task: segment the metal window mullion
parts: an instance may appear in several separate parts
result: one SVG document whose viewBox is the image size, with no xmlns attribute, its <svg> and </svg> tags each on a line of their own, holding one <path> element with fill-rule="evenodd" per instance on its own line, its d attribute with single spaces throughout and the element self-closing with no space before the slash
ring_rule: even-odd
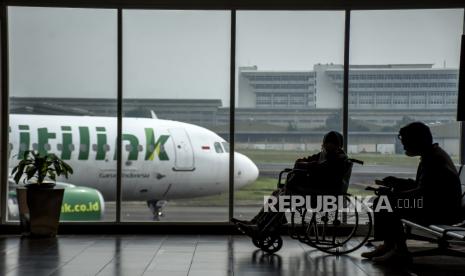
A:
<svg viewBox="0 0 465 276">
<path fill-rule="evenodd" d="M 117 156 L 116 181 L 116 223 L 121 223 L 121 204 L 122 196 L 121 194 L 122 176 L 122 114 L 123 80 L 122 69 L 123 64 L 122 47 L 123 32 L 122 27 L 122 9 L 118 7 L 117 12 L 117 133 L 116 152 Z"/>
<path fill-rule="evenodd" d="M 235 72 L 236 62 L 235 58 L 236 54 L 236 10 L 232 9 L 231 11 L 230 42 L 230 127 L 229 140 L 230 144 L 229 161 L 229 214 L 228 219 L 230 222 L 234 215 L 234 163 L 235 141 Z"/>
<path fill-rule="evenodd" d="M 344 49 L 344 68 L 343 72 L 344 76 L 343 83 L 343 113 L 342 111 L 343 117 L 343 133 L 344 139 L 343 148 L 347 153 L 348 143 L 348 125 L 349 119 L 348 121 L 349 116 L 348 112 L 349 100 L 349 65 L 350 43 L 350 15 L 351 11 L 346 9 L 345 14 L 345 26 Z"/>
<path fill-rule="evenodd" d="M 0 205 L 1 217 L 1 224 L 5 224 L 7 217 L 7 200 L 8 178 L 8 157 L 8 146 L 9 130 L 8 132 L 9 120 L 9 98 L 8 83 L 9 79 L 8 68 L 9 61 L 8 52 L 8 13 L 7 6 L 4 2 L 1 6 L 0 25 L 0 33 L 1 35 L 0 39 L 1 59 L 0 57 L 1 65 L 1 95 L 0 102 L 1 106 L 0 109 L 1 115 L 0 126 L 2 130 L 1 134 L 0 151 L 2 157 L 0 163 L 0 177 L 1 185 L 0 189 L 1 193 Z"/>
<path fill-rule="evenodd" d="M 460 126 L 459 143 L 459 157 L 460 165 L 464 165 L 465 163 L 465 123 L 464 121 L 460 121 L 462 122 L 459 122 Z M 464 20 L 462 24 L 463 31 L 462 35 L 464 35 L 465 33 L 465 8 L 464 10 L 464 16 L 463 20 Z M 465 93 L 465 91 L 458 91 L 460 94 L 460 92 Z M 465 53 L 460 53 L 460 55 L 465 55 Z M 462 43 L 464 43 L 463 40 Z M 461 49 L 463 48 L 462 46 Z M 458 57 L 461 58 L 463 57 Z"/>
</svg>

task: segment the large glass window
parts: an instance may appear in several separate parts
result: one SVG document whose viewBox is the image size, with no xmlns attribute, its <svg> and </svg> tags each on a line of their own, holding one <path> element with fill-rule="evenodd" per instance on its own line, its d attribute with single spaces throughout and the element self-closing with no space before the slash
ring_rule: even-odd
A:
<svg viewBox="0 0 465 276">
<path fill-rule="evenodd" d="M 176 11 L 128 10 L 123 12 L 123 108 L 124 112 L 123 129 L 123 140 L 122 219 L 128 221 L 228 221 L 229 165 L 229 155 L 226 142 L 229 136 L 230 11 Z"/>
<path fill-rule="evenodd" d="M 42 154 L 54 153 L 72 166 L 74 173 L 69 179 L 60 178 L 58 186 L 65 188 L 65 192 L 61 216 L 61 221 L 95 221 L 115 219 L 116 163 L 114 158 L 116 133 L 117 41 L 117 18 L 115 10 L 15 7 L 10 7 L 8 11 L 9 15 L 9 70 L 10 82 L 9 139 L 10 143 L 9 162 L 10 169 L 16 165 L 26 150 L 35 150 Z M 10 220 L 18 219 L 18 202 L 16 196 L 16 186 L 10 177 L 8 195 L 8 211 Z"/>
<path fill-rule="evenodd" d="M 234 217 L 250 219 L 263 204 L 263 197 L 276 188 L 278 172 L 292 166 L 295 160 L 319 152 L 324 134 L 331 130 L 342 131 L 344 28 L 344 11 L 236 11 L 236 106 L 230 105 L 231 11 L 124 10 L 122 20 L 123 119 L 122 142 L 122 221 L 168 221 L 172 222 L 227 221 L 229 208 L 234 207 Z M 111 9 L 8 7 L 9 85 L 9 137 L 8 166 L 10 170 L 17 164 L 26 150 L 56 154 L 71 165 L 75 172 L 69 179 L 59 178 L 59 186 L 66 188 L 61 221 L 115 221 L 117 171 L 116 164 L 118 56 L 117 10 Z M 364 167 L 356 166 L 353 170 L 350 192 L 364 194 L 364 187 L 375 179 L 390 175 L 414 178 L 419 158 L 406 157 L 397 135 L 399 128 L 413 121 L 422 121 L 431 128 L 436 142 L 458 163 L 460 138 L 456 114 L 460 37 L 463 32 L 463 9 L 351 11 L 349 91 L 349 121 L 348 155 L 366 162 Z M 235 134 L 234 172 L 235 206 L 229 206 L 229 150 L 230 108 L 235 108 Z M 8 220 L 19 219 L 15 185 L 10 175 L 8 183 Z"/>
<path fill-rule="evenodd" d="M 365 161 L 365 166 L 353 169 L 352 181 L 362 194 L 365 185 L 372 184 L 374 179 L 392 175 L 400 177 L 415 177 L 418 158 L 407 157 L 397 136 L 399 128 L 413 121 L 421 121 L 427 124 L 432 131 L 435 140 L 458 164 L 459 152 L 459 126 L 456 120 L 457 81 L 460 50 L 460 38 L 463 31 L 463 9 L 457 10 L 362 11 L 353 11 L 351 18 L 350 72 L 349 139 L 348 151 L 352 156 Z M 366 78 L 372 75 L 377 78 Z"/>
<path fill-rule="evenodd" d="M 235 148 L 242 156 L 236 156 L 235 193 L 235 217 L 248 219 L 255 215 L 263 203 L 263 197 L 276 188 L 278 173 L 285 168 L 292 167 L 296 159 L 319 152 L 325 132 L 332 130 L 342 131 L 342 85 L 342 78 L 335 73 L 343 69 L 344 24 L 344 12 L 250 11 L 239 11 L 237 15 L 237 50 L 236 54 L 237 76 L 235 132 Z M 257 165 L 259 173 L 258 177 L 251 175 Z M 248 175 L 241 174 L 249 171 Z"/>
</svg>

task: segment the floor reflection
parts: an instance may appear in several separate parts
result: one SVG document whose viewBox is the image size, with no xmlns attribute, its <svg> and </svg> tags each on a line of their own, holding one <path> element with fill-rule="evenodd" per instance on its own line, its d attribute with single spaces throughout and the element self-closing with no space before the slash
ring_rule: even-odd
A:
<svg viewBox="0 0 465 276">
<path fill-rule="evenodd" d="M 337 256 L 329 255 L 286 237 L 283 248 L 275 254 L 268 254 L 256 248 L 246 236 L 203 236 L 199 235 L 181 236 L 159 236 L 155 235 L 139 236 L 80 236 L 61 236 L 56 239 L 23 239 L 12 236 L 0 236 L 0 275 L 43 275 L 64 276 L 75 275 L 79 276 L 92 275 L 143 275 L 184 276 L 261 275 L 265 276 L 276 275 L 290 276 L 319 275 L 404 275 L 413 273 L 419 275 L 465 275 L 465 266 L 463 259 L 439 256 L 415 258 L 413 264 L 408 266 L 380 266 L 360 258 L 360 252 L 369 249 L 365 247 L 347 255 Z M 415 251 L 415 245 L 410 247 Z"/>
</svg>

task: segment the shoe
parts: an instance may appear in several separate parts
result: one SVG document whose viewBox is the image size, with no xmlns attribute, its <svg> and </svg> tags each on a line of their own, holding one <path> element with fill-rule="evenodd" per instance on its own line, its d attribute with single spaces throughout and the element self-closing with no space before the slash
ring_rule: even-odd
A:
<svg viewBox="0 0 465 276">
<path fill-rule="evenodd" d="M 380 264 L 385 263 L 408 264 L 412 262 L 412 257 L 409 251 L 407 250 L 400 250 L 396 248 L 394 248 L 383 255 L 381 256 L 374 257 L 373 256 L 372 261 Z"/>
<path fill-rule="evenodd" d="M 375 250 L 367 252 L 363 252 L 361 255 L 361 257 L 369 259 L 371 259 L 374 257 L 378 257 L 383 255 L 390 251 L 390 247 L 389 249 L 385 244 L 381 244 L 375 248 Z"/>
</svg>

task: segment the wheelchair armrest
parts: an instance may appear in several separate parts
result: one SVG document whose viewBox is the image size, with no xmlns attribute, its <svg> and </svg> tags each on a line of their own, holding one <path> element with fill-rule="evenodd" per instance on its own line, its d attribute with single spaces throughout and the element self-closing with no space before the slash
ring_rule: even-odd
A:
<svg viewBox="0 0 465 276">
<path fill-rule="evenodd" d="M 356 164 L 364 165 L 364 161 L 352 158 L 348 158 L 347 160 L 353 163 L 358 163 Z"/>
<path fill-rule="evenodd" d="M 299 169 L 295 168 L 290 171 L 299 172 L 308 172 L 308 170 L 304 169 Z"/>
</svg>

